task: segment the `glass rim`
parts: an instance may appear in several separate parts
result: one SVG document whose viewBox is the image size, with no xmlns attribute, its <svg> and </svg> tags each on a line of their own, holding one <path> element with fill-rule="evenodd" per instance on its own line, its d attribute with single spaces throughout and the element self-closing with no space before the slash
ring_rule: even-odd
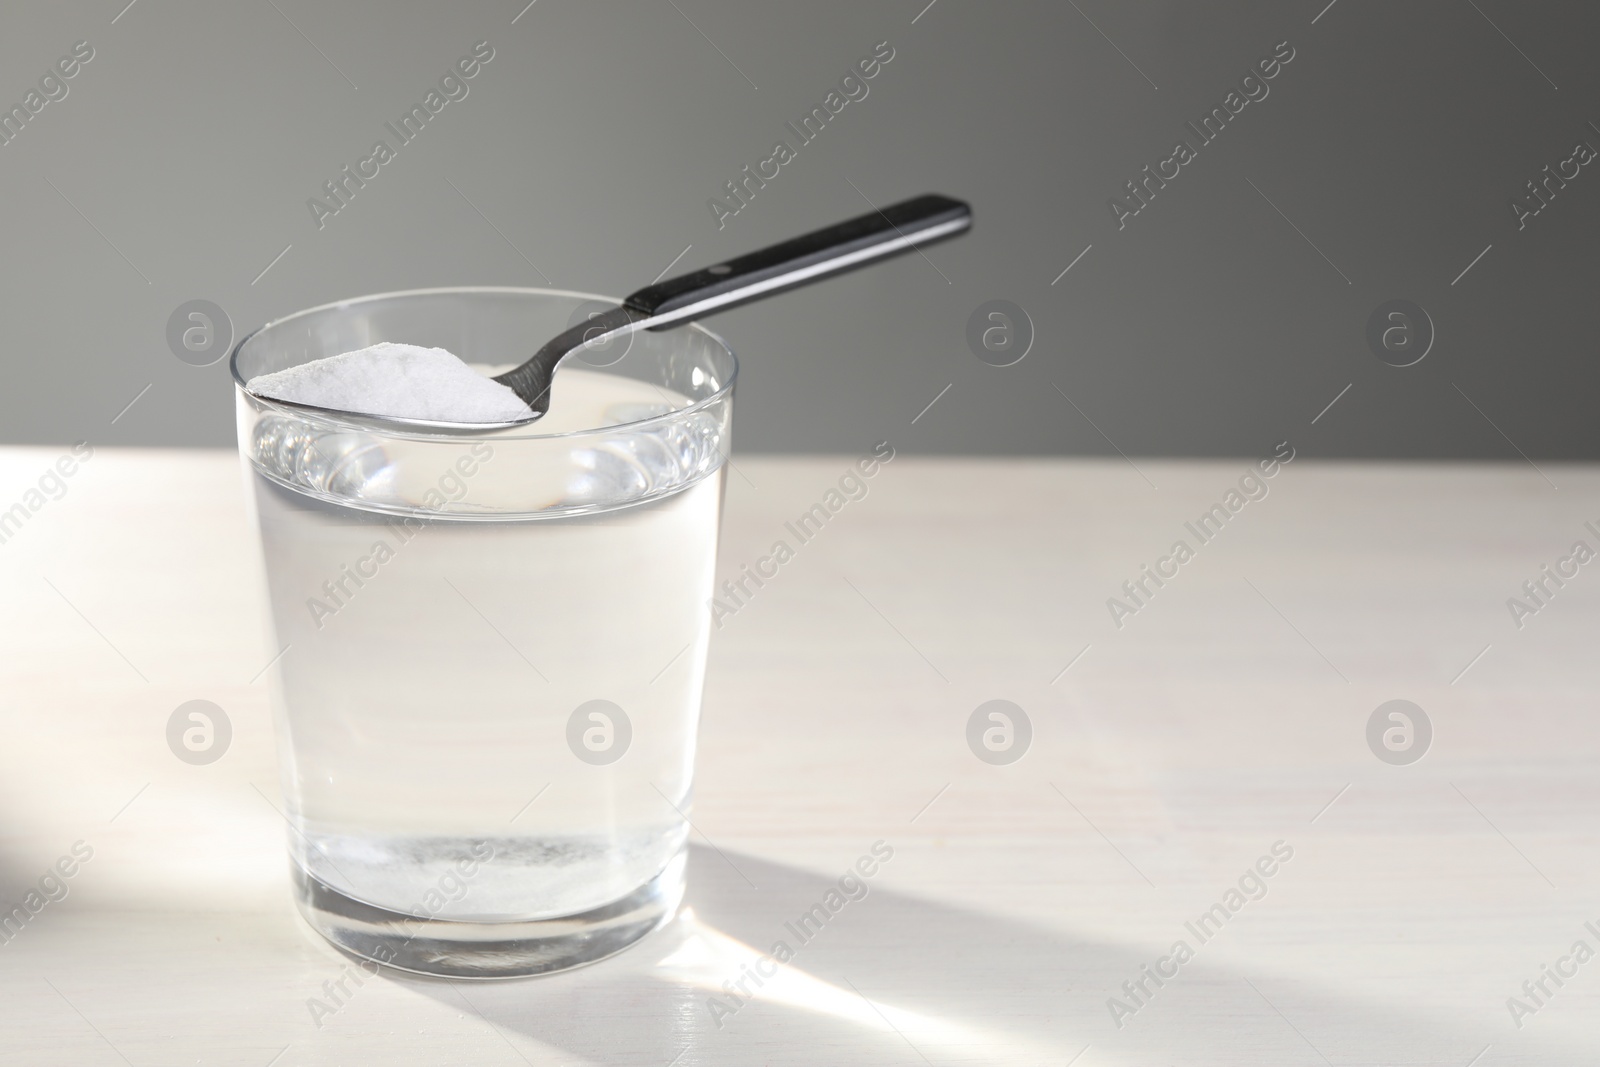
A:
<svg viewBox="0 0 1600 1067">
<path fill-rule="evenodd" d="M 724 338 L 697 321 L 679 324 L 708 338 L 729 359 L 732 371 L 716 391 L 681 408 L 628 422 L 554 433 L 523 433 L 516 430 L 450 431 L 433 432 L 402 428 L 380 417 L 367 418 L 355 413 L 344 416 L 328 415 L 325 411 L 250 393 L 239 369 L 239 358 L 245 346 L 264 332 L 307 316 L 381 300 L 418 296 L 508 294 L 526 296 L 573 298 L 621 305 L 624 301 L 612 296 L 577 291 L 534 287 L 496 286 L 446 286 L 382 292 L 347 298 L 299 310 L 267 322 L 244 335 L 232 348 L 227 363 L 237 394 L 276 413 L 304 421 L 313 421 L 343 430 L 380 433 L 395 439 L 432 441 L 489 438 L 496 440 L 556 440 L 647 428 L 685 418 L 726 400 L 732 393 L 739 372 L 739 358 Z M 538 427 L 538 419 L 527 425 Z"/>
</svg>

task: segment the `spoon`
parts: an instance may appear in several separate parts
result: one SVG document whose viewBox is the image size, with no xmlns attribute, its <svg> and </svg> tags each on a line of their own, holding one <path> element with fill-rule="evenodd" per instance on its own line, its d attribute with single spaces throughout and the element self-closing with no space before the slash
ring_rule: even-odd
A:
<svg viewBox="0 0 1600 1067">
<path fill-rule="evenodd" d="M 452 432 L 485 432 L 530 424 L 546 414 L 554 371 L 572 353 L 644 329 L 659 330 L 747 303 L 881 260 L 966 231 L 971 226 L 971 210 L 965 202 L 929 193 L 672 279 L 650 285 L 626 297 L 621 305 L 578 324 L 548 341 L 525 363 L 492 379 L 512 389 L 533 411 L 530 417 L 514 421 L 487 423 L 453 423 L 354 413 L 279 400 L 274 403 L 355 419 L 363 423 Z"/>
</svg>

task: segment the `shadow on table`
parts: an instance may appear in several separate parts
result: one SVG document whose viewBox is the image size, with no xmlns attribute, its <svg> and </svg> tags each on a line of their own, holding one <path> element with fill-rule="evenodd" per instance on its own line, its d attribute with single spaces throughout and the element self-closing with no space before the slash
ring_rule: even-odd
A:
<svg viewBox="0 0 1600 1067">
<path fill-rule="evenodd" d="M 934 903 L 871 886 L 867 897 L 846 904 L 803 944 L 788 926 L 837 885 L 816 874 L 744 855 L 693 848 L 687 901 L 676 920 L 632 949 L 595 965 L 555 976 L 511 982 L 473 983 L 396 978 L 430 997 L 485 1018 L 511 1043 L 519 1032 L 592 1062 L 687 1067 L 700 1064 L 1066 1063 L 1093 1044 L 1081 1067 L 1123 1063 L 1466 1062 L 1491 1041 L 1514 1044 L 1489 1015 L 1473 1034 L 1406 1009 L 1354 1002 L 1267 974 L 1243 976 L 1196 959 L 1119 1030 L 1107 1007 L 1107 997 L 1153 959 L 1152 953 L 1081 939 L 999 916 Z M 779 939 L 798 951 L 749 1000 L 725 989 Z M 1545 1045 L 1544 1063 L 1571 1051 Z"/>
</svg>

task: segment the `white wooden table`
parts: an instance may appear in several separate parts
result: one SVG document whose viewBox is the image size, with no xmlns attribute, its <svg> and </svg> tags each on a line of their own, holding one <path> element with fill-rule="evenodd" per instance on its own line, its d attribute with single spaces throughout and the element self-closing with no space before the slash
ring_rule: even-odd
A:
<svg viewBox="0 0 1600 1067">
<path fill-rule="evenodd" d="M 305 930 L 290 902 L 263 671 L 266 662 L 237 462 L 231 453 L 98 450 L 0 546 L 0 902 L 17 903 L 79 842 L 94 853 L 0 950 L 0 1064 L 934 1064 L 1594 1064 L 1600 1049 L 1600 961 L 1589 961 L 1516 1020 L 1506 1002 L 1581 939 L 1600 951 L 1600 790 L 1595 641 L 1600 564 L 1584 567 L 1518 629 L 1505 602 L 1600 522 L 1600 469 L 1525 465 L 1290 465 L 1118 630 L 1105 604 L 1244 474 L 1247 462 L 996 462 L 895 459 L 718 632 L 710 655 L 688 906 L 671 926 L 609 962 L 551 978 L 486 985 L 369 977 L 317 1025 L 308 1007 L 349 965 Z M 848 469 L 846 457 L 741 460 L 730 480 L 722 559 L 729 575 L 756 559 Z M 878 840 L 894 850 L 868 887 L 719 1027 L 707 1005 Z M 193 767 L 173 758 L 163 732 L 175 706 L 199 697 L 226 708 L 235 738 L 218 763 Z M 1367 747 L 1367 718 L 1391 698 L 1424 708 L 1435 735 L 1420 762 L 1390 766 Z M 993 698 L 1024 708 L 1034 737 L 1020 761 L 993 766 L 967 746 L 968 717 Z M 1204 943 L 1188 929 L 1279 841 L 1294 854 Z M 0 450 L 0 511 L 25 497 L 63 449 Z M 1123 991 L 1181 939 L 1194 956 L 1137 1002 Z"/>
</svg>

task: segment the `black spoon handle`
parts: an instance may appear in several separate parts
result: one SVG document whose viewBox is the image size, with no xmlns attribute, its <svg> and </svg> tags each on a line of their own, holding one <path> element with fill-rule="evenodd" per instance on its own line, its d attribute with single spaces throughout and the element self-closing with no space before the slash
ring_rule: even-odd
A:
<svg viewBox="0 0 1600 1067">
<path fill-rule="evenodd" d="M 623 305 L 648 317 L 653 330 L 727 309 L 871 263 L 965 231 L 971 224 L 971 210 L 966 202 L 928 193 L 733 259 L 640 289 L 626 298 Z"/>
</svg>

